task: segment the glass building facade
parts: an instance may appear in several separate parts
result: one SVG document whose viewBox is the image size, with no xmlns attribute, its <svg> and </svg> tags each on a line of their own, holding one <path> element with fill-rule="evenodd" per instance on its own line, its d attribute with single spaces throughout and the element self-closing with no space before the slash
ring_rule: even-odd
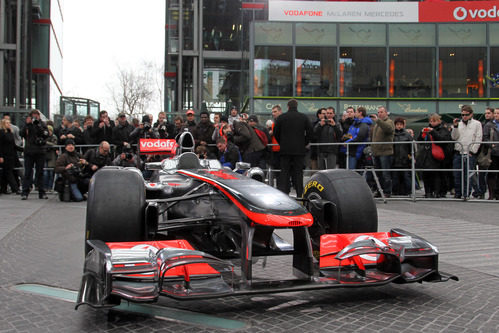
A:
<svg viewBox="0 0 499 333">
<path fill-rule="evenodd" d="M 62 0 L 35 0 L 31 1 L 13 0 L 0 0 L 0 111 L 12 113 L 15 120 L 20 121 L 15 115 L 21 115 L 32 108 L 37 108 L 48 118 L 59 110 L 59 100 L 62 93 L 62 26 L 63 22 L 62 7 Z"/>
<path fill-rule="evenodd" d="M 269 20 L 268 2 L 237 1 L 169 0 L 167 8 L 167 50 L 166 54 L 167 82 L 167 110 L 174 112 L 184 110 L 189 107 L 211 111 L 226 111 L 233 103 L 251 113 L 269 115 L 273 104 L 285 104 L 290 97 L 298 98 L 301 111 L 313 113 L 320 107 L 332 105 L 342 112 L 347 106 L 365 106 L 369 112 L 376 112 L 378 105 L 384 105 L 394 114 L 424 119 L 432 112 L 444 114 L 458 113 L 461 105 L 470 103 L 477 113 L 483 113 L 485 108 L 499 102 L 499 18 L 479 22 L 451 23 L 447 22 L 399 23 L 351 22 L 314 22 Z"/>
</svg>

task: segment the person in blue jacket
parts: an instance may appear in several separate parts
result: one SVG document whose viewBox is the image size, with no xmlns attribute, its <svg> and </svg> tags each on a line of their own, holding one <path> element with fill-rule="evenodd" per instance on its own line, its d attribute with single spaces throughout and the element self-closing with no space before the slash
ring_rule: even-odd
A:
<svg viewBox="0 0 499 333">
<path fill-rule="evenodd" d="M 354 113 L 355 118 L 353 124 L 349 128 L 348 133 L 344 137 L 346 143 L 367 142 L 369 137 L 370 126 L 373 124 L 371 119 L 367 116 L 367 112 L 364 107 L 360 106 Z M 348 152 L 348 169 L 356 169 L 359 163 L 358 162 L 362 157 L 365 144 L 358 144 L 354 145 L 350 145 Z M 346 148 L 341 148 L 344 149 L 346 152 Z"/>
</svg>

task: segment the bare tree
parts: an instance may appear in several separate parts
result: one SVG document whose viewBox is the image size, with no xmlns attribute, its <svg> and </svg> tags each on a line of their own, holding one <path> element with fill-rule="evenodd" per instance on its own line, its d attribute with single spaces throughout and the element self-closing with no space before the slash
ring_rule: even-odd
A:
<svg viewBox="0 0 499 333">
<path fill-rule="evenodd" d="M 144 64 L 142 70 L 126 69 L 118 67 L 117 71 L 118 85 L 116 86 L 108 86 L 114 103 L 116 107 L 116 111 L 119 113 L 123 112 L 129 117 L 139 117 L 145 114 L 148 110 L 148 108 L 155 95 L 154 77 L 154 73 L 151 69 L 150 65 Z"/>
</svg>

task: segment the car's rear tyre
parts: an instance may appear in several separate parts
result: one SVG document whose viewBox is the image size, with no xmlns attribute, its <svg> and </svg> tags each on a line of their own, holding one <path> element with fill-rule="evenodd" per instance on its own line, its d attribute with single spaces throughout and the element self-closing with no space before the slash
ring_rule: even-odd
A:
<svg viewBox="0 0 499 333">
<path fill-rule="evenodd" d="M 145 225 L 144 221 L 145 211 L 145 198 L 146 192 L 143 178 L 140 173 L 133 170 L 114 167 L 105 167 L 94 174 L 90 182 L 87 204 L 87 210 L 85 234 L 85 254 L 87 254 L 91 249 L 86 242 L 86 240 L 98 240 L 109 242 L 141 241 L 145 239 Z"/>
<path fill-rule="evenodd" d="M 364 178 L 357 173 L 349 170 L 336 169 L 338 170 L 325 170 L 317 172 L 313 175 L 307 183 L 304 189 L 304 198 L 311 200 L 316 199 L 330 201 L 334 205 L 307 203 L 308 207 L 314 218 L 314 224 L 310 229 L 310 233 L 314 247 L 318 248 L 321 235 L 327 233 L 353 233 L 376 232 L 378 225 L 377 209 L 371 192 Z"/>
</svg>

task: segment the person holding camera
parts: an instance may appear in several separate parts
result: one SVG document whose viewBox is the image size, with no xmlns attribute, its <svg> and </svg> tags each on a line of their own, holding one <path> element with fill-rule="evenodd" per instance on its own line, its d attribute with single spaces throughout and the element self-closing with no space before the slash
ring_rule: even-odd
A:
<svg viewBox="0 0 499 333">
<path fill-rule="evenodd" d="M 112 165 L 116 166 L 127 167 L 135 167 L 139 169 L 141 169 L 142 163 L 141 159 L 136 155 L 133 152 L 133 150 L 129 144 L 125 144 L 127 145 L 124 145 L 122 153 L 120 154 L 113 160 Z"/>
<path fill-rule="evenodd" d="M 110 156 L 110 144 L 106 141 L 102 141 L 99 145 L 99 147 L 95 149 L 90 149 L 85 153 L 84 158 L 88 163 L 88 171 L 90 177 L 99 169 L 103 167 L 112 165 L 112 160 Z"/>
<path fill-rule="evenodd" d="M 71 139 L 67 139 L 65 145 L 65 152 L 59 156 L 56 162 L 55 172 L 61 174 L 65 181 L 70 186 L 71 199 L 77 202 L 84 200 L 83 193 L 87 192 L 84 189 L 88 184 L 89 177 L 84 177 L 84 170 L 89 163 L 84 159 L 80 155 L 75 149 L 75 142 Z"/>
<path fill-rule="evenodd" d="M 130 135 L 130 142 L 134 144 L 138 144 L 139 143 L 139 139 L 143 138 L 150 139 L 152 138 L 155 139 L 159 138 L 158 134 L 154 130 L 151 123 L 151 119 L 148 115 L 144 115 L 142 119 L 142 123 L 138 127 L 134 129 Z"/>
<path fill-rule="evenodd" d="M 321 144 L 336 143 L 341 142 L 342 133 L 342 129 L 339 123 L 336 122 L 335 117 L 335 109 L 331 106 L 326 109 L 321 109 L 321 113 L 319 116 L 319 120 L 314 127 L 314 134 L 317 143 Z M 317 157 L 318 167 L 320 170 L 329 169 L 336 169 L 337 158 L 339 147 L 338 145 L 319 145 L 317 148 Z"/>
<path fill-rule="evenodd" d="M 47 127 L 44 122 L 40 119 L 40 111 L 34 108 L 28 115 L 25 120 L 25 124 L 21 130 L 20 135 L 25 139 L 24 158 L 24 176 L 22 186 L 21 200 L 27 200 L 29 194 L 33 183 L 33 169 L 35 169 L 35 184 L 38 188 L 39 195 L 39 199 L 48 199 L 43 184 L 43 170 L 45 162 L 46 148 L 46 140 L 49 135 Z"/>
<path fill-rule="evenodd" d="M 162 139 L 173 139 L 175 138 L 174 134 L 175 130 L 173 125 L 169 123 L 166 119 L 166 113 L 162 111 L 158 113 L 158 119 L 156 123 L 154 123 L 153 128 L 154 131 L 157 132 L 159 138 Z"/>
</svg>

